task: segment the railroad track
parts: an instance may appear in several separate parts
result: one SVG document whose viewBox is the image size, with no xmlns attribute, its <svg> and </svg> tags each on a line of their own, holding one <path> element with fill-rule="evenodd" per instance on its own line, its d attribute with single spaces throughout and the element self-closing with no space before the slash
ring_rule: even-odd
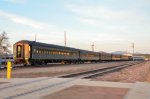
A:
<svg viewBox="0 0 150 99">
<path fill-rule="evenodd" d="M 63 78 L 78 77 L 79 78 L 91 78 L 102 75 L 108 73 L 120 70 L 127 67 L 135 65 L 140 63 L 142 62 L 136 62 L 132 63 L 126 64 L 116 66 L 103 68 L 92 70 L 81 72 L 69 74 L 63 75 L 59 77 Z"/>
<path fill-rule="evenodd" d="M 80 79 L 81 78 L 92 78 L 98 76 L 102 74 L 109 73 L 113 71 L 119 70 L 127 67 L 141 63 L 142 62 L 135 62 L 133 63 L 120 65 L 113 67 L 105 68 L 94 70 L 88 71 L 77 73 L 63 75 L 57 76 L 50 78 L 42 78 L 30 81 L 27 81 L 22 83 L 14 84 L 2 87 L 0 89 L 0 96 L 2 96 L 1 94 L 6 93 L 8 93 L 6 92 L 13 89 L 13 92 L 9 93 L 11 94 L 3 97 L 1 98 L 3 99 L 19 99 L 24 97 L 31 96 L 32 93 L 32 97 L 33 96 L 37 94 L 42 93 L 40 92 L 44 90 L 48 90 L 50 91 L 51 89 L 58 88 L 62 88 L 60 87 L 65 86 L 71 83 L 73 83 Z M 50 81 L 59 77 L 64 78 L 69 78 L 71 79 L 67 79 L 59 81 L 56 80 L 56 82 L 52 81 L 54 83 L 47 83 L 46 82 Z M 24 90 L 22 90 L 16 93 L 15 94 L 14 90 L 19 90 L 17 89 L 24 86 L 28 86 L 27 87 L 29 86 L 29 89 L 22 91 Z M 30 90 L 31 86 L 31 85 L 29 84 L 37 85 L 39 84 L 39 86 L 37 87 L 35 87 L 31 89 Z M 40 86 L 41 82 L 42 84 L 43 82 L 47 84 L 43 84 L 45 85 Z M 24 99 L 26 99 L 25 97 Z M 70 78 L 71 77 L 73 78 Z"/>
<path fill-rule="evenodd" d="M 12 65 L 12 69 L 23 68 L 35 68 L 33 67 L 37 68 L 38 66 L 38 68 L 42 67 L 40 68 L 47 67 L 53 67 L 66 66 L 78 65 L 82 65 L 80 64 L 67 64 L 55 63 L 51 63 L 49 64 L 35 65 L 34 66 L 32 65 L 25 66 L 22 64 L 14 64 Z M 104 63 L 108 63 L 105 61 L 101 61 L 103 62 L 95 63 L 81 63 L 84 64 L 95 64 Z M 5 65 L 0 65 L 0 70 L 6 69 L 7 66 Z M 131 61 L 126 61 L 129 62 Z M 113 62 L 113 61 L 112 60 L 112 62 Z"/>
</svg>

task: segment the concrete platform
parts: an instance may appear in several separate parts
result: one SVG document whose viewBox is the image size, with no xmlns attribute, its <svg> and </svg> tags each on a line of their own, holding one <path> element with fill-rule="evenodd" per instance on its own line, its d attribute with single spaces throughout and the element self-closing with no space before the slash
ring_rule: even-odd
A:
<svg viewBox="0 0 150 99">
<path fill-rule="evenodd" d="M 76 84 L 78 85 L 91 86 L 104 87 L 108 87 L 121 88 L 133 88 L 131 87 L 135 84 L 133 83 L 127 83 L 115 82 L 101 81 L 89 81 L 91 80 L 81 83 Z"/>
<path fill-rule="evenodd" d="M 11 82 L 6 84 L 0 85 L 0 98 L 3 99 L 28 99 L 26 98 L 33 99 L 41 99 L 39 98 L 48 94 L 53 93 L 60 90 L 70 87 L 78 83 L 82 83 L 82 81 L 88 81 L 83 79 L 67 78 L 52 78 L 46 77 L 48 78 L 38 78 L 32 79 L 34 78 L 30 79 L 31 78 L 27 79 L 20 79 L 20 80 L 16 78 L 17 79 L 13 79 L 9 80 L 8 81 Z M 5 82 L 7 81 L 6 79 L 2 79 L 1 81 L 5 81 Z"/>
<path fill-rule="evenodd" d="M 126 95 L 124 98 L 125 99 L 150 99 L 150 83 L 144 82 L 138 82 L 134 84 L 134 85 Z"/>
<path fill-rule="evenodd" d="M 52 94 L 59 91 L 70 87 L 75 85 L 90 86 L 104 87 L 119 88 L 125 88 L 130 89 L 130 90 L 127 95 L 125 95 L 124 99 L 149 99 L 150 97 L 150 83 L 141 82 L 133 83 L 125 83 L 115 82 L 97 81 L 92 81 L 89 79 L 68 78 L 64 78 L 48 77 L 42 77 L 40 78 L 13 78 L 9 80 L 1 78 L 0 81 L 1 82 L 10 82 L 8 83 L 0 84 L 0 99 L 28 99 L 26 98 L 33 99 L 41 99 L 41 97 Z"/>
</svg>

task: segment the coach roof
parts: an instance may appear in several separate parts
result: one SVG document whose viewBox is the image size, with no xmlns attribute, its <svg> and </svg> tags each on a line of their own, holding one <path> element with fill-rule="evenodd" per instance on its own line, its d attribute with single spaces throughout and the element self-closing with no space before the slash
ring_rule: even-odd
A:
<svg viewBox="0 0 150 99">
<path fill-rule="evenodd" d="M 79 50 L 79 49 L 68 47 L 57 45 L 44 43 L 33 41 L 26 40 L 22 40 L 17 42 L 14 44 L 21 43 L 26 43 L 30 45 L 35 46 L 48 47 L 58 48 L 72 50 Z"/>
</svg>

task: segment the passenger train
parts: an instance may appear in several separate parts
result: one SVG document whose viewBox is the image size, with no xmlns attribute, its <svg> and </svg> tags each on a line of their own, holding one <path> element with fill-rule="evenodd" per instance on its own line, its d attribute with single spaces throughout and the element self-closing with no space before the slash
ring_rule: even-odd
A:
<svg viewBox="0 0 150 99">
<path fill-rule="evenodd" d="M 57 45 L 43 43 L 34 41 L 22 40 L 17 42 L 16 42 L 13 47 L 13 50 L 15 63 L 24 63 L 22 64 L 27 65 L 32 64 L 30 65 L 39 64 L 44 64 L 56 62 L 71 63 L 76 63 L 93 62 L 110 61 L 121 61 L 119 60 L 126 61 L 131 60 L 132 56 L 118 55 L 102 52 L 96 52 L 85 50 L 68 47 L 61 46 Z"/>
</svg>

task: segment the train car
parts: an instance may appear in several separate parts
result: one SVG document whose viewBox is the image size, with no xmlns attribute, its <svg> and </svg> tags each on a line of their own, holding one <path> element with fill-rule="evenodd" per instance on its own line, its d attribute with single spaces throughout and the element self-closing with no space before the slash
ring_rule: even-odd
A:
<svg viewBox="0 0 150 99">
<path fill-rule="evenodd" d="M 80 55 L 79 53 L 80 57 L 80 60 L 83 62 L 88 62 L 86 61 L 94 62 L 98 62 L 100 60 L 99 53 L 98 52 L 94 52 L 85 50 L 81 50 L 79 51 Z"/>
<path fill-rule="evenodd" d="M 78 61 L 79 57 L 79 50 L 74 48 L 67 47 L 50 44 L 47 44 L 33 41 L 21 40 L 23 41 L 18 41 L 18 42 L 14 44 L 14 54 L 15 62 L 18 63 L 24 63 L 25 65 L 30 64 L 41 64 L 45 63 L 44 64 L 52 62 L 73 62 Z"/>
<path fill-rule="evenodd" d="M 100 52 L 100 60 L 103 61 L 111 61 L 111 54 L 109 53 L 104 52 Z"/>
<path fill-rule="evenodd" d="M 54 63 L 58 62 L 69 63 L 74 63 L 91 62 L 108 61 L 115 61 L 124 60 L 128 60 L 128 57 L 119 55 L 102 52 L 96 52 L 84 50 L 68 47 L 61 46 L 57 45 L 43 43 L 34 41 L 22 40 L 17 42 L 16 42 L 13 47 L 14 57 L 15 63 L 24 64 L 24 65 L 33 64 L 41 64 Z"/>
<path fill-rule="evenodd" d="M 129 60 L 129 56 L 125 55 L 121 55 L 121 56 L 120 60 L 124 61 L 128 61 Z"/>
<path fill-rule="evenodd" d="M 14 59 L 12 54 L 3 54 L 2 56 L 1 54 L 0 60 L 0 64 L 5 65 L 3 64 L 7 64 L 8 61 L 11 61 L 9 62 L 14 63 Z"/>
<path fill-rule="evenodd" d="M 121 55 L 117 54 L 112 54 L 112 61 L 120 61 L 121 59 Z"/>
<path fill-rule="evenodd" d="M 145 61 L 145 57 L 143 56 L 133 56 L 133 60 L 136 61 Z"/>
</svg>

